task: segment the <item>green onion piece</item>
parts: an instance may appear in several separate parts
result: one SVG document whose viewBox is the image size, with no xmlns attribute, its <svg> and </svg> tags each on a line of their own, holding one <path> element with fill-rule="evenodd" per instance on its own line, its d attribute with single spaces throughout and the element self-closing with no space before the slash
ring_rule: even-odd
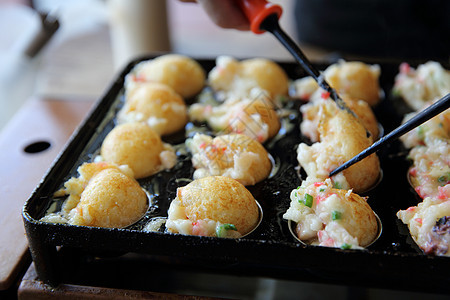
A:
<svg viewBox="0 0 450 300">
<path fill-rule="evenodd" d="M 450 181 L 450 173 L 445 174 L 447 175 L 443 175 L 437 178 L 437 180 L 441 185 L 442 186 L 446 184 L 447 184 L 448 181 Z"/>
<path fill-rule="evenodd" d="M 313 196 L 309 195 L 311 194 L 306 193 L 303 201 L 305 205 L 311 208 L 313 203 Z"/>
<path fill-rule="evenodd" d="M 231 230 L 237 231 L 237 230 L 236 226 L 232 224 L 227 223 L 216 227 L 216 236 L 219 237 L 225 237 L 226 235 L 226 231 Z"/>
<path fill-rule="evenodd" d="M 333 188 L 340 189 L 342 188 L 340 183 L 338 182 L 334 182 L 333 184 Z"/>
<path fill-rule="evenodd" d="M 345 243 L 341 245 L 341 249 L 348 250 L 346 249 L 350 249 L 353 247 L 349 244 Z"/>
<path fill-rule="evenodd" d="M 280 96 L 279 99 L 279 100 L 281 103 L 285 103 L 289 101 L 290 99 L 288 97 L 284 96 Z"/>
<path fill-rule="evenodd" d="M 323 192 L 327 189 L 323 188 L 320 188 L 319 191 L 321 192 Z"/>
<path fill-rule="evenodd" d="M 395 97 L 400 97 L 402 94 L 400 90 L 395 88 L 391 90 L 392 95 Z"/>
<path fill-rule="evenodd" d="M 342 216 L 341 212 L 337 211 L 333 211 L 332 214 L 332 220 L 337 220 L 341 219 L 341 214 Z"/>
<path fill-rule="evenodd" d="M 425 135 L 425 130 L 423 126 L 419 126 L 417 127 L 417 131 L 418 137 L 422 140 L 423 140 Z"/>
</svg>

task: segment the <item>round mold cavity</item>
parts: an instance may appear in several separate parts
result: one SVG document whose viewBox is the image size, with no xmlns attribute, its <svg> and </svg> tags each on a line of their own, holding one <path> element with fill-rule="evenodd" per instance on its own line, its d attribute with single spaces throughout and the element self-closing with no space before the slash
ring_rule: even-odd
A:
<svg viewBox="0 0 450 300">
<path fill-rule="evenodd" d="M 148 213 L 151 208 L 151 197 L 149 193 L 143 188 L 141 189 L 145 192 L 147 200 L 147 208 L 141 216 L 135 221 L 130 224 L 120 227 L 121 228 L 126 229 L 131 227 L 135 225 L 141 221 Z"/>
<path fill-rule="evenodd" d="M 153 217 L 155 218 L 151 218 L 144 228 L 143 231 L 150 232 L 160 232 L 163 226 L 167 220 L 167 217 Z M 259 218 L 257 223 L 253 229 L 244 235 L 240 236 L 238 239 L 240 239 L 248 236 L 254 232 L 260 225 L 263 219 L 263 211 L 261 206 L 257 200 L 255 200 L 256 203 L 258 207 L 259 213 Z M 156 224 L 156 226 L 152 225 Z M 153 223 L 155 224 L 150 224 Z M 168 231 L 163 231 L 166 232 Z"/>
<path fill-rule="evenodd" d="M 312 243 L 316 241 L 316 239 L 304 240 L 299 239 L 295 233 L 295 230 L 296 222 L 292 221 L 293 220 L 288 220 L 288 225 L 289 231 L 294 238 L 294 239 L 300 243 L 305 246 L 319 246 L 317 245 L 312 245 L 314 244 Z M 373 241 L 364 247 L 365 248 L 366 248 L 372 245 L 378 240 L 382 233 L 383 227 L 382 229 L 382 224 L 381 220 L 378 215 L 374 212 L 377 221 L 378 229 L 377 233 Z"/>
</svg>

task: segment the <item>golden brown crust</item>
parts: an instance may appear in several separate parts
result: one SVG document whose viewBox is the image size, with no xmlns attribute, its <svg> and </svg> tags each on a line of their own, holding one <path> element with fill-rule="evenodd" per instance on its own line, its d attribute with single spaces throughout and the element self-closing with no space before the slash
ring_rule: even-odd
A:
<svg viewBox="0 0 450 300">
<path fill-rule="evenodd" d="M 148 203 L 146 194 L 137 182 L 133 179 L 127 176 L 115 168 L 108 168 L 99 172 L 92 177 L 82 193 L 79 203 L 70 213 L 70 224 L 88 226 L 111 227 L 121 228 L 132 224 L 140 219 L 147 209 Z"/>
<path fill-rule="evenodd" d="M 244 110 L 245 114 L 251 115 L 256 113 L 260 115 L 263 122 L 268 125 L 269 131 L 268 129 L 268 134 L 269 138 L 274 137 L 278 132 L 281 126 L 281 123 L 277 113 L 270 103 L 266 100 L 257 99 L 257 100 L 251 102 Z"/>
<path fill-rule="evenodd" d="M 375 115 L 368 103 L 362 100 L 357 100 L 348 96 L 344 95 L 342 98 L 349 108 L 356 114 L 363 125 L 371 134 L 374 140 L 378 139 L 380 134 L 377 120 Z"/>
<path fill-rule="evenodd" d="M 318 130 L 319 130 L 321 142 L 330 146 L 333 148 L 333 153 L 337 160 L 338 165 L 342 164 L 361 152 L 372 144 L 372 138 L 367 136 L 366 130 L 358 120 L 351 114 L 343 110 L 339 110 L 332 116 L 328 115 L 321 119 Z M 378 180 L 381 172 L 378 158 L 375 153 L 360 161 L 342 172 L 351 187 L 357 192 L 365 191 L 373 186 Z"/>
<path fill-rule="evenodd" d="M 120 122 L 138 121 L 146 122 L 157 132 L 162 135 L 171 134 L 183 128 L 188 120 L 187 112 L 187 108 L 183 98 L 167 85 L 153 82 L 146 82 L 144 83 L 138 83 L 128 90 L 126 94 L 126 101 L 124 106 L 118 114 L 118 118 Z"/>
<path fill-rule="evenodd" d="M 327 110 L 329 115 L 333 115 L 332 111 L 336 111 L 339 109 L 331 98 L 322 98 L 319 94 L 323 94 L 323 90 L 318 90 L 313 96 L 310 103 L 302 106 L 301 110 L 303 118 L 301 126 L 304 135 L 308 136 L 312 142 L 318 142 L 317 131 L 318 124 L 320 117 L 320 109 L 324 109 Z M 376 117 L 368 103 L 362 100 L 355 100 L 347 95 L 343 95 L 342 98 L 346 104 L 355 114 L 359 119 L 363 125 L 370 133 L 373 139 L 375 140 L 379 138 L 380 133 Z"/>
<path fill-rule="evenodd" d="M 208 81 L 210 85 L 214 90 L 238 95 L 242 96 L 246 96 L 250 94 L 251 90 L 256 88 L 267 92 L 272 100 L 279 96 L 287 95 L 289 86 L 289 80 L 285 71 L 276 63 L 268 59 L 262 58 L 255 58 L 239 61 L 231 57 L 225 56 L 221 56 L 216 59 L 216 65 L 208 75 Z"/>
<path fill-rule="evenodd" d="M 229 148 L 230 151 L 224 153 L 225 157 L 217 157 L 221 164 L 223 163 L 223 168 L 231 167 L 231 163 L 233 160 L 232 156 L 235 154 L 239 155 L 240 153 L 247 152 L 255 153 L 259 157 L 259 161 L 254 161 L 248 170 L 248 172 L 254 179 L 256 183 L 266 178 L 270 173 L 273 164 L 270 162 L 269 155 L 265 148 L 258 141 L 254 140 L 247 136 L 240 134 L 228 134 L 230 135 L 225 135 L 214 138 L 213 143 L 217 148 Z"/>
<path fill-rule="evenodd" d="M 288 89 L 288 78 L 286 73 L 279 65 L 272 61 L 267 59 L 259 58 L 254 58 L 241 61 L 241 68 L 242 72 L 241 76 L 244 78 L 250 78 L 254 79 L 259 87 L 267 91 L 273 97 L 280 95 L 287 95 Z"/>
<path fill-rule="evenodd" d="M 328 82 L 341 96 L 345 94 L 354 99 L 361 99 L 367 102 L 371 106 L 376 105 L 380 99 L 380 88 L 378 80 L 379 73 L 379 69 L 374 66 L 370 66 L 361 62 L 353 61 L 351 62 L 342 62 L 332 65 L 325 70 L 324 74 Z"/>
<path fill-rule="evenodd" d="M 344 228 L 354 236 L 358 238 L 360 245 L 364 247 L 373 242 L 376 237 L 378 230 L 378 225 L 376 217 L 374 213 L 364 198 L 352 192 L 347 198 L 345 195 L 349 191 L 338 189 L 332 189 L 332 191 L 340 196 L 344 216 L 353 216 L 350 218 L 343 218 L 339 221 Z"/>
<path fill-rule="evenodd" d="M 178 189 L 177 196 L 182 205 L 186 208 L 186 216 L 193 221 L 204 219 L 209 219 L 223 223 L 227 223 L 234 224 L 240 233 L 243 235 L 254 229 L 258 222 L 259 216 L 259 209 L 251 193 L 241 184 L 235 180 L 227 177 L 219 176 L 211 176 L 196 180 L 185 186 Z"/>
<path fill-rule="evenodd" d="M 128 165 L 133 171 L 136 178 L 142 178 L 153 174 L 157 172 L 161 169 L 161 163 L 160 154 L 164 149 L 161 139 L 149 126 L 143 123 L 126 123 L 117 126 L 107 135 L 102 144 L 101 151 L 101 155 L 105 161 L 112 162 L 119 165 Z"/>
<path fill-rule="evenodd" d="M 171 87 L 184 98 L 188 98 L 192 97 L 201 91 L 205 84 L 206 75 L 200 64 L 191 58 L 177 54 L 167 54 L 155 58 L 147 62 L 140 68 L 139 65 L 135 76 L 140 81 L 144 81 L 157 82 L 169 85 Z"/>
</svg>

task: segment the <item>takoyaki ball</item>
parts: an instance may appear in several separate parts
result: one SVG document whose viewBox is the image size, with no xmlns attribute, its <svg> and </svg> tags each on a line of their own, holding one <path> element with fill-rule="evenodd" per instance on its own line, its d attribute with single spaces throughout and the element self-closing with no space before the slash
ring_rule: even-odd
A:
<svg viewBox="0 0 450 300">
<path fill-rule="evenodd" d="M 424 123 L 413 129 L 402 136 L 400 138 L 403 144 L 407 148 L 412 148 L 418 146 L 431 145 L 437 141 L 442 140 L 450 140 L 450 109 L 448 109 Z M 402 122 L 404 123 L 406 122 L 417 114 L 416 112 L 406 114 Z M 425 104 L 424 108 L 429 105 Z"/>
<path fill-rule="evenodd" d="M 206 121 L 212 128 L 215 132 L 229 133 L 239 133 L 244 134 L 262 143 L 276 135 L 281 127 L 281 123 L 272 103 L 264 94 L 255 89 L 251 92 L 255 92 L 255 97 L 252 96 L 244 98 L 236 97 L 230 97 L 222 104 L 218 106 L 205 105 L 197 103 L 190 106 L 189 111 L 189 116 L 192 121 Z"/>
<path fill-rule="evenodd" d="M 360 62 L 355 61 L 349 62 L 341 61 L 330 66 L 324 71 L 324 75 L 328 83 L 337 91 L 339 95 L 347 95 L 351 98 L 365 100 L 370 106 L 374 106 L 380 101 L 380 88 L 379 84 L 380 68 L 378 65 L 370 65 Z"/>
<path fill-rule="evenodd" d="M 183 187 L 177 188 L 177 196 L 170 204 L 166 226 L 169 232 L 191 235 L 226 237 L 237 238 L 251 232 L 257 225 L 259 221 L 259 208 L 252 194 L 240 183 L 232 178 L 221 176 L 211 176 L 195 180 Z"/>
<path fill-rule="evenodd" d="M 323 73 L 325 79 L 337 92 L 342 97 L 346 96 L 353 99 L 359 99 L 365 101 L 371 106 L 376 105 L 380 99 L 380 88 L 378 80 L 380 73 L 380 69 L 378 65 L 370 65 L 360 62 L 355 61 L 349 62 L 342 61 L 329 66 Z M 313 95 L 319 87 L 315 80 L 309 76 L 295 80 L 292 84 L 294 91 L 291 96 L 308 102 Z"/>
<path fill-rule="evenodd" d="M 260 58 L 255 58 L 238 61 L 231 57 L 225 56 L 221 56 L 216 59 L 216 66 L 212 69 L 208 75 L 208 83 L 215 91 L 219 91 L 226 94 L 231 93 L 241 96 L 245 96 L 254 88 L 258 88 L 266 91 L 273 100 L 278 96 L 287 96 L 289 83 L 288 77 L 284 70 L 276 63 L 268 59 Z"/>
<path fill-rule="evenodd" d="M 311 76 L 307 76 L 295 80 L 291 83 L 292 89 L 290 89 L 290 96 L 295 99 L 298 99 L 304 101 L 310 101 L 312 96 L 319 88 L 319 87 L 316 81 Z"/>
<path fill-rule="evenodd" d="M 132 224 L 139 220 L 146 211 L 148 206 L 146 194 L 137 182 L 137 181 L 125 175 L 117 169 L 105 169 L 97 174 L 91 179 L 81 195 L 80 202 L 69 214 L 69 223 L 75 225 L 79 225 L 105 227 L 124 227 Z"/>
<path fill-rule="evenodd" d="M 297 151 L 297 159 L 300 165 L 305 171 L 309 177 L 313 178 L 317 181 L 322 181 L 326 179 L 331 171 L 355 156 L 372 144 L 372 138 L 366 136 L 366 131 L 362 124 L 350 113 L 341 109 L 329 111 L 325 107 L 320 112 L 321 115 L 318 129 L 320 142 L 314 143 L 310 146 L 303 143 L 299 144 Z M 356 193 L 362 192 L 367 190 L 374 186 L 379 179 L 381 171 L 378 157 L 374 153 L 333 177 L 333 181 L 342 188 L 346 189 L 353 188 Z"/>
<path fill-rule="evenodd" d="M 161 135 L 166 135 L 171 134 L 180 130 L 186 125 L 188 119 L 187 112 L 187 108 L 183 98 L 167 85 L 158 83 L 147 82 L 147 83 L 136 84 L 126 95 L 126 100 L 124 106 L 117 115 L 119 123 L 134 122 L 145 122 L 156 132 Z"/>
<path fill-rule="evenodd" d="M 314 244 L 331 247 L 354 248 L 365 247 L 374 241 L 378 232 L 378 223 L 375 214 L 367 203 L 365 199 L 354 193 L 350 190 L 346 190 L 333 188 L 333 184 L 329 178 L 323 182 L 315 182 L 309 185 L 303 185 L 292 191 L 290 196 L 291 200 L 290 206 L 282 218 L 296 222 L 295 233 L 300 240 L 309 241 Z"/>
<path fill-rule="evenodd" d="M 125 166 L 119 166 L 112 164 L 101 162 L 103 163 L 85 163 L 78 168 L 79 177 L 73 177 L 64 183 L 64 187 L 55 194 L 55 196 L 69 195 L 63 204 L 62 209 L 60 213 L 52 213 L 44 217 L 41 221 L 60 223 L 67 223 L 73 225 L 93 226 L 104 227 L 114 227 L 121 228 L 132 224 L 139 220 L 147 210 L 148 204 L 147 195 L 134 178 L 132 170 Z"/>
<path fill-rule="evenodd" d="M 396 76 L 393 91 L 405 100 L 404 101 L 414 110 L 418 110 L 422 108 L 428 103 L 443 97 L 450 92 L 450 71 L 443 68 L 441 64 L 430 60 L 429 62 L 419 65 L 416 70 L 406 63 L 402 63 L 399 68 L 399 72 Z"/>
<path fill-rule="evenodd" d="M 317 142 L 319 139 L 318 127 L 319 119 L 319 111 L 322 105 L 327 105 L 327 110 L 331 111 L 339 109 L 335 104 L 328 94 L 321 89 L 318 89 L 312 96 L 310 102 L 300 107 L 300 111 L 303 117 L 300 126 L 303 135 L 307 136 L 312 142 Z M 362 100 L 356 100 L 344 95 L 342 98 L 350 110 L 351 110 L 356 114 L 363 125 L 370 133 L 374 139 L 378 138 L 380 134 L 377 120 L 371 108 L 368 103 Z"/>
<path fill-rule="evenodd" d="M 442 256 L 450 256 L 450 201 L 448 201 L 448 197 L 450 197 L 450 189 L 447 189 L 447 199 L 437 199 L 433 197 L 427 197 L 417 206 L 410 207 L 405 210 L 401 210 L 397 212 L 397 216 L 402 222 L 408 226 L 411 236 L 416 243 L 426 254 L 430 254 Z"/>
<path fill-rule="evenodd" d="M 134 122 L 121 124 L 113 128 L 104 139 L 101 147 L 100 160 L 102 160 L 120 165 L 127 165 L 133 170 L 135 178 L 141 178 L 149 176 L 158 172 L 164 169 L 170 169 L 176 164 L 176 156 L 173 148 L 169 145 L 162 142 L 159 135 L 145 123 Z"/>
<path fill-rule="evenodd" d="M 408 174 L 409 178 L 409 181 L 414 189 L 421 198 L 432 197 L 442 197 L 443 190 L 450 187 L 450 140 L 436 140 L 432 143 L 425 146 L 417 146 L 411 149 L 408 156 L 413 162 Z"/>
<path fill-rule="evenodd" d="M 259 142 L 243 134 L 226 134 L 213 138 L 207 135 L 197 133 L 193 138 L 186 141 L 187 147 L 192 154 L 192 163 L 195 170 L 192 178 L 197 179 L 214 175 L 219 175 L 229 177 L 234 179 L 245 185 L 252 185 L 268 177 L 271 171 L 272 165 L 267 151 Z"/>
<path fill-rule="evenodd" d="M 127 76 L 126 87 L 130 88 L 133 84 L 141 82 L 156 82 L 165 84 L 171 87 L 180 95 L 184 98 L 189 98 L 194 96 L 202 90 L 206 81 L 206 76 L 205 72 L 199 63 L 193 59 L 179 54 L 166 54 L 147 61 L 144 61 L 136 65 L 132 72 Z"/>
</svg>

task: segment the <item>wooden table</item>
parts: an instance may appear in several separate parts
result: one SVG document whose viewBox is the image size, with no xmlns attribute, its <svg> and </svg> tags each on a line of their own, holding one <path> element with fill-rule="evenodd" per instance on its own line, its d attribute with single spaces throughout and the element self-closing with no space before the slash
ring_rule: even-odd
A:
<svg viewBox="0 0 450 300">
<path fill-rule="evenodd" d="M 33 98 L 27 101 L 0 133 L 0 161 L 1 165 L 0 172 L 0 212 L 0 290 L 6 290 L 16 281 L 19 274 L 28 267 L 29 260 L 28 247 L 21 214 L 23 204 L 40 181 L 43 176 L 65 144 L 72 133 L 86 115 L 93 104 L 93 100 L 84 99 L 60 100 Z"/>
</svg>

